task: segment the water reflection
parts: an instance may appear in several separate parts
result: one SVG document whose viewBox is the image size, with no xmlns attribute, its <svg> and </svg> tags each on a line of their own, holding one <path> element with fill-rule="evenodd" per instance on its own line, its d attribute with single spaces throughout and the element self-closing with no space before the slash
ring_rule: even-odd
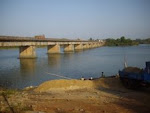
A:
<svg viewBox="0 0 150 113">
<path fill-rule="evenodd" d="M 69 53 L 61 52 L 61 54 L 46 54 L 47 49 L 45 48 L 41 48 L 37 49 L 37 54 L 38 58 L 36 59 L 17 59 L 18 55 L 18 50 L 6 50 L 0 51 L 0 84 L 1 86 L 5 86 L 9 88 L 23 88 L 32 85 L 36 86 L 40 84 L 45 81 L 54 79 L 59 78 L 48 74 L 45 72 L 54 73 L 60 75 L 69 76 L 67 77 L 79 79 L 82 75 L 86 78 L 90 78 L 91 76 L 95 78 L 100 76 L 102 71 L 107 76 L 113 75 L 119 72 L 118 71 L 118 70 L 123 68 L 123 62 L 124 56 L 126 53 L 127 57 L 128 66 L 140 67 L 141 68 L 145 67 L 145 61 L 149 61 L 150 59 L 150 45 L 145 45 L 147 46 L 139 46 L 123 47 L 125 48 L 119 47 L 105 47 L 97 48 L 89 50 L 75 52 L 73 53 Z"/>
<path fill-rule="evenodd" d="M 61 63 L 61 54 L 48 54 L 48 63 L 49 67 L 52 67 L 59 68 Z"/>
<path fill-rule="evenodd" d="M 71 60 L 73 57 L 73 55 L 76 53 L 71 52 L 73 53 L 69 52 L 71 53 L 64 53 L 63 56 L 65 59 Z"/>
<path fill-rule="evenodd" d="M 33 75 L 35 73 L 36 67 L 36 59 L 20 59 L 20 70 L 22 74 L 24 74 L 28 73 L 29 75 Z"/>
<path fill-rule="evenodd" d="M 75 50 L 75 53 L 81 53 L 85 51 L 86 50 Z"/>
</svg>

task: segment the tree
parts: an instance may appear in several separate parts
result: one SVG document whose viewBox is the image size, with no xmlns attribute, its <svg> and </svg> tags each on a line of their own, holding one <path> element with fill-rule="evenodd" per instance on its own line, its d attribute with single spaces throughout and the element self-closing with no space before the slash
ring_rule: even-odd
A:
<svg viewBox="0 0 150 113">
<path fill-rule="evenodd" d="M 134 45 L 138 45 L 139 43 L 134 41 L 134 40 L 129 39 L 125 39 L 125 37 L 123 36 L 117 39 L 110 39 L 112 38 L 106 39 L 106 44 L 104 45 L 111 46 L 128 46 L 131 45 L 129 46 Z"/>
<path fill-rule="evenodd" d="M 89 41 L 92 41 L 94 39 L 90 38 Z"/>
<path fill-rule="evenodd" d="M 125 42 L 125 37 L 123 36 L 120 38 L 121 42 Z"/>
</svg>

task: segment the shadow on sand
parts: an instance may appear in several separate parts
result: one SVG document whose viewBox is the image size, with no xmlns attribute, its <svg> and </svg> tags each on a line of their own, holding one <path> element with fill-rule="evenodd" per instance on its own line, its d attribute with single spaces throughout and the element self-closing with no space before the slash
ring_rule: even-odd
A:
<svg viewBox="0 0 150 113">
<path fill-rule="evenodd" d="M 104 92 L 114 95 L 118 97 L 118 100 L 113 102 L 113 104 L 114 104 L 127 110 L 132 111 L 136 113 L 150 113 L 150 88 L 143 88 L 136 90 L 130 90 L 125 88 L 122 84 L 119 78 L 100 78 L 102 79 L 93 80 L 93 81 L 95 85 L 98 90 Z"/>
</svg>

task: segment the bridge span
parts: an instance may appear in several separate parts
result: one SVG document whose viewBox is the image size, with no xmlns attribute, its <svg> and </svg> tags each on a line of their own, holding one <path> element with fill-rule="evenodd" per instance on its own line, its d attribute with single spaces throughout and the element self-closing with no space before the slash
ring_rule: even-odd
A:
<svg viewBox="0 0 150 113">
<path fill-rule="evenodd" d="M 0 36 L 0 47 L 19 47 L 19 58 L 36 58 L 36 46 L 47 46 L 47 53 L 53 54 L 54 53 L 60 53 L 60 48 L 62 47 L 64 48 L 64 52 L 73 52 L 77 50 L 81 50 L 93 48 L 99 47 L 103 46 L 105 42 L 103 41 L 91 41 L 79 40 L 75 40 L 59 39 L 47 39 L 49 38 L 41 39 L 37 39 L 30 37 L 20 37 Z"/>
</svg>

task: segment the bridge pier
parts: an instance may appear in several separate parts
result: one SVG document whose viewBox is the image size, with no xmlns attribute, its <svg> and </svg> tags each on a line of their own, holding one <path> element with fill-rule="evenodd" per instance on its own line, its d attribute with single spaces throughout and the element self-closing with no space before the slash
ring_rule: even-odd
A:
<svg viewBox="0 0 150 113">
<path fill-rule="evenodd" d="M 74 52 L 74 45 L 72 44 L 66 44 L 68 45 L 64 45 L 64 52 Z"/>
<path fill-rule="evenodd" d="M 89 49 L 89 44 L 85 44 L 84 46 L 83 44 L 83 49 Z"/>
<path fill-rule="evenodd" d="M 93 48 L 93 44 L 89 44 L 89 49 Z"/>
<path fill-rule="evenodd" d="M 105 45 L 103 43 L 99 43 L 99 46 Z"/>
<path fill-rule="evenodd" d="M 48 52 L 46 53 L 60 53 L 60 45 L 58 44 L 54 45 L 49 45 L 47 46 L 47 50 Z"/>
<path fill-rule="evenodd" d="M 97 44 L 94 44 L 94 48 L 97 48 L 98 47 Z"/>
<path fill-rule="evenodd" d="M 75 44 L 74 46 L 75 50 L 83 50 L 83 44 Z"/>
<path fill-rule="evenodd" d="M 19 57 L 20 58 L 36 58 L 36 54 L 35 49 L 37 47 L 33 46 L 21 46 L 19 49 L 19 54 L 20 52 Z"/>
</svg>

